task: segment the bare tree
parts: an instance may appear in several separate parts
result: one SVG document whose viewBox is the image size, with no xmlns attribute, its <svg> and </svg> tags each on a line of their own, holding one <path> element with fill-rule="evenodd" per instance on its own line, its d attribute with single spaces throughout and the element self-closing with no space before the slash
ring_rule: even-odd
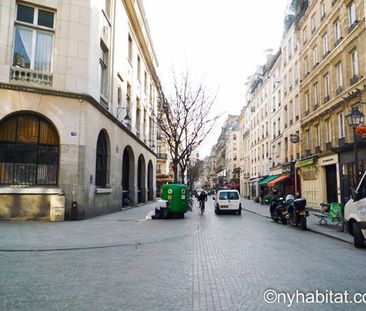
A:
<svg viewBox="0 0 366 311">
<path fill-rule="evenodd" d="M 190 82 L 189 74 L 185 73 L 178 81 L 174 75 L 174 92 L 172 96 L 166 96 L 161 90 L 157 121 L 160 129 L 167 142 L 172 160 L 174 176 L 174 182 L 178 182 L 178 168 L 182 169 L 183 177 L 186 170 L 192 154 L 199 146 L 212 130 L 219 116 L 215 116 L 211 117 L 211 110 L 217 96 L 211 96 L 206 93 L 206 89 L 202 83 L 193 88 Z"/>
</svg>

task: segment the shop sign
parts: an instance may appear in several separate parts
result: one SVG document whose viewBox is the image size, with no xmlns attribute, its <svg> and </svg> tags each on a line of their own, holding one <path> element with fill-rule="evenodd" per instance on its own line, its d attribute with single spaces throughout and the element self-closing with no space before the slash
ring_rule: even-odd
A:
<svg viewBox="0 0 366 311">
<path fill-rule="evenodd" d="M 303 167 L 307 166 L 312 165 L 315 163 L 314 158 L 311 158 L 307 159 L 299 161 L 296 162 L 296 167 Z"/>
<path fill-rule="evenodd" d="M 329 156 L 331 157 L 327 157 L 319 159 L 318 158 L 318 162 L 319 166 L 323 166 L 335 164 L 339 161 L 337 161 L 337 156 Z"/>
</svg>

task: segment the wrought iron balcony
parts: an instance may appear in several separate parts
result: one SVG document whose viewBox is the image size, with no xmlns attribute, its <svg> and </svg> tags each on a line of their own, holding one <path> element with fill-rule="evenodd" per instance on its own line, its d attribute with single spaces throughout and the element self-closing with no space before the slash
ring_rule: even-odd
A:
<svg viewBox="0 0 366 311">
<path fill-rule="evenodd" d="M 338 146 L 340 147 L 345 145 L 345 137 L 341 137 L 343 138 L 339 138 L 338 141 Z"/>
<path fill-rule="evenodd" d="M 330 96 L 329 95 L 325 97 L 324 96 L 323 103 L 327 103 L 330 99 Z"/>
<path fill-rule="evenodd" d="M 358 20 L 355 20 L 352 25 L 349 26 L 348 30 L 349 34 L 357 25 L 359 23 Z"/>
<path fill-rule="evenodd" d="M 359 75 L 354 75 L 350 80 L 350 86 L 351 86 L 359 81 L 360 77 Z"/>
<path fill-rule="evenodd" d="M 334 47 L 338 46 L 339 44 L 343 39 L 343 37 L 339 37 L 341 38 L 338 38 L 334 44 Z"/>
<path fill-rule="evenodd" d="M 157 153 L 157 158 L 162 160 L 166 160 L 167 158 L 167 153 Z"/>
<path fill-rule="evenodd" d="M 315 148 L 315 152 L 316 154 L 320 154 L 321 152 L 321 147 L 320 146 L 316 146 Z"/>
<path fill-rule="evenodd" d="M 344 89 L 343 90 L 343 86 L 338 86 L 336 89 L 336 95 L 338 95 L 342 93 Z"/>
<path fill-rule="evenodd" d="M 332 145 L 332 143 L 331 142 L 327 142 L 326 145 L 326 149 L 327 151 L 331 151 Z"/>
<path fill-rule="evenodd" d="M 10 79 L 11 83 L 18 84 L 26 84 L 38 87 L 52 88 L 53 78 L 53 77 L 52 73 L 34 70 L 25 68 L 11 67 L 10 70 Z"/>
</svg>

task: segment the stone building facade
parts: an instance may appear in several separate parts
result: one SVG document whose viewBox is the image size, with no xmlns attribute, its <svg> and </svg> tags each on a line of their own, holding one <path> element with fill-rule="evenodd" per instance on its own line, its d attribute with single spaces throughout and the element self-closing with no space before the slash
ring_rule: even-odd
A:
<svg viewBox="0 0 366 311">
<path fill-rule="evenodd" d="M 303 195 L 307 198 L 309 207 L 319 207 L 320 202 L 345 202 L 350 196 L 350 190 L 354 185 L 354 176 L 366 169 L 366 151 L 364 142 L 360 141 L 359 146 L 359 166 L 356 174 L 354 167 L 353 146 L 354 142 L 352 128 L 347 125 L 346 117 L 356 105 L 364 114 L 366 62 L 365 55 L 365 14 L 364 1 L 358 0 L 336 1 L 329 0 L 313 1 L 300 1 L 296 18 L 300 35 L 300 77 L 301 81 L 300 99 L 302 103 L 301 112 L 301 148 L 303 161 L 299 161 L 298 166 L 300 171 Z"/>
<path fill-rule="evenodd" d="M 153 118 L 156 114 L 159 83 L 156 72 L 157 64 L 143 7 L 141 1 L 117 1 L 111 0 L 101 1 L 83 0 L 79 1 L 35 0 L 24 2 L 5 0 L 0 2 L 0 103 L 0 218 L 49 218 L 52 201 L 56 198 L 65 197 L 65 218 L 81 219 L 120 210 L 122 206 L 141 203 L 155 199 L 156 135 L 156 125 Z"/>
</svg>

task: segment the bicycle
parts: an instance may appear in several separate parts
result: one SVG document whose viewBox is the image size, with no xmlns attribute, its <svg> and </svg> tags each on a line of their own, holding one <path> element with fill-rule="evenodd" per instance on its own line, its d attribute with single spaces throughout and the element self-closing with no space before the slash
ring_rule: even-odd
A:
<svg viewBox="0 0 366 311">
<path fill-rule="evenodd" d="M 201 213 L 201 215 L 203 215 L 205 210 L 205 202 L 201 200 L 200 202 L 199 200 L 199 205 Z"/>
</svg>

